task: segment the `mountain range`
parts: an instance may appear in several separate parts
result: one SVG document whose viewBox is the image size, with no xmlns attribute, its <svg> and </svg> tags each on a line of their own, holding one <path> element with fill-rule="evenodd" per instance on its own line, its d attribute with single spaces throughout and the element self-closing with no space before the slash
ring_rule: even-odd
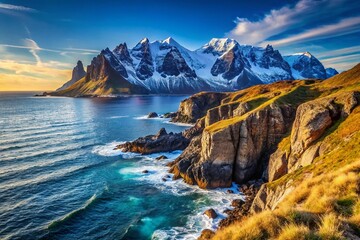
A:
<svg viewBox="0 0 360 240">
<path fill-rule="evenodd" d="M 270 83 L 281 80 L 307 79 L 308 78 L 325 79 L 337 74 L 337 70 L 330 68 L 326 69 L 320 61 L 308 52 L 287 56 L 283 56 L 269 44 L 265 48 L 248 45 L 242 45 L 233 39 L 225 38 L 215 38 L 200 48 L 193 51 L 184 47 L 170 37 L 166 39 L 151 42 L 146 38 L 142 39 L 135 47 L 129 49 L 126 43 L 119 44 L 112 52 L 108 47 L 93 58 L 85 73 L 81 60 L 73 70 L 72 79 L 55 91 L 51 95 L 80 96 L 134 94 L 185 94 L 203 91 L 232 91 L 246 88 L 253 85 Z"/>
</svg>

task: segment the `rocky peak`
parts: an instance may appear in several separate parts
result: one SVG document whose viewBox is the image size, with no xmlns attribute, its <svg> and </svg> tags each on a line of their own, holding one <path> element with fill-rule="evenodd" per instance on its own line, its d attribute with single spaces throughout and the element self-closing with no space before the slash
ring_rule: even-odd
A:
<svg viewBox="0 0 360 240">
<path fill-rule="evenodd" d="M 243 70 L 246 64 L 246 63 L 239 49 L 238 45 L 234 45 L 233 47 L 216 60 L 215 64 L 213 65 L 211 69 L 211 75 L 216 76 L 222 73 L 222 77 L 228 80 L 230 80 L 234 78 L 240 74 Z"/>
<path fill-rule="evenodd" d="M 265 52 L 273 52 L 274 50 L 272 46 L 273 45 L 270 45 L 268 44 L 265 49 Z"/>
<path fill-rule="evenodd" d="M 326 79 L 326 71 L 324 67 L 320 61 L 310 53 L 309 52 L 305 52 L 303 53 L 299 53 L 283 57 L 288 63 L 292 69 L 292 74 L 295 79 L 315 78 L 320 79 Z"/>
<path fill-rule="evenodd" d="M 153 61 L 149 40 L 145 38 L 139 42 L 132 50 L 131 53 L 136 59 L 140 60 L 139 64 L 136 67 L 135 72 L 136 70 L 136 75 L 140 80 L 144 80 L 151 77 L 153 74 L 154 70 Z"/>
<path fill-rule="evenodd" d="M 229 50 L 233 48 L 237 45 L 239 45 L 234 39 L 224 38 L 212 38 L 209 43 L 205 44 L 203 47 L 196 51 L 199 51 L 205 53 L 211 53 L 216 56 L 219 56 L 223 54 Z"/>
<path fill-rule="evenodd" d="M 126 43 L 122 43 L 124 44 L 119 44 L 113 51 L 116 56 L 122 61 L 126 62 L 130 64 L 134 63 L 133 62 L 132 58 L 130 56 L 130 52 L 129 54 L 128 48 Z"/>
<path fill-rule="evenodd" d="M 77 65 L 73 68 L 72 75 L 71 79 L 68 81 L 61 87 L 56 90 L 57 91 L 63 90 L 67 88 L 73 84 L 75 83 L 86 75 L 86 73 L 84 69 L 83 63 L 79 60 L 78 59 Z"/>
<path fill-rule="evenodd" d="M 162 65 L 160 65 L 157 69 L 159 73 L 161 73 L 163 77 L 170 76 L 177 76 L 183 73 L 185 77 L 194 78 L 196 77 L 196 73 L 188 66 L 185 60 L 182 56 L 180 52 L 176 47 L 172 47 L 170 51 L 165 55 Z"/>
<path fill-rule="evenodd" d="M 332 68 L 327 68 L 325 69 L 326 71 L 326 77 L 329 78 L 334 76 L 338 74 L 338 71 L 336 69 Z"/>
<path fill-rule="evenodd" d="M 86 79 L 89 80 L 98 80 L 103 79 L 110 75 L 110 72 L 114 71 L 115 72 L 126 78 L 129 77 L 125 68 L 119 60 L 113 53 L 113 52 L 108 49 L 110 48 L 105 48 L 107 49 L 102 50 L 100 54 L 96 57 L 94 57 L 90 65 L 88 66 Z"/>
</svg>

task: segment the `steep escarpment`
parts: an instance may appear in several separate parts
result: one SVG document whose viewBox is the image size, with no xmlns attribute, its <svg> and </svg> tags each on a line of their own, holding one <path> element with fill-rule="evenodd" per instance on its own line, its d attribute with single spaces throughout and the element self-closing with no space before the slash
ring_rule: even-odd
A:
<svg viewBox="0 0 360 240">
<path fill-rule="evenodd" d="M 318 94 L 314 99 L 303 102 L 296 109 L 296 114 L 291 126 L 291 130 L 281 140 L 277 145 L 276 150 L 270 154 L 267 168 L 262 178 L 269 181 L 263 185 L 257 194 L 251 206 L 250 215 L 243 219 L 219 230 L 212 239 L 298 239 L 300 235 L 302 239 L 359 239 L 360 231 L 360 174 L 360 131 L 359 127 L 360 107 L 360 64 L 352 69 L 328 80 L 313 85 Z"/>
<path fill-rule="evenodd" d="M 176 115 L 172 120 L 173 122 L 194 123 L 205 115 L 208 110 L 219 105 L 223 99 L 229 95 L 225 93 L 207 92 L 201 92 L 190 97 L 182 101 L 181 102 L 178 111 L 177 110 Z"/>
<path fill-rule="evenodd" d="M 242 183 L 252 179 L 262 177 L 267 167 L 270 154 L 274 151 L 281 139 L 287 135 L 291 125 L 295 118 L 296 107 L 302 102 L 317 96 L 317 91 L 312 88 L 316 82 L 302 82 L 297 81 L 279 83 L 265 87 L 259 86 L 251 88 L 246 91 L 235 93 L 223 100 L 220 106 L 208 110 L 205 119 L 205 128 L 198 140 L 190 143 L 191 147 L 200 149 L 195 157 L 191 157 L 191 164 L 183 164 L 190 161 L 186 151 L 175 161 L 171 171 L 177 176 L 182 176 L 189 184 L 197 184 L 203 188 L 229 187 L 233 181 Z"/>
</svg>

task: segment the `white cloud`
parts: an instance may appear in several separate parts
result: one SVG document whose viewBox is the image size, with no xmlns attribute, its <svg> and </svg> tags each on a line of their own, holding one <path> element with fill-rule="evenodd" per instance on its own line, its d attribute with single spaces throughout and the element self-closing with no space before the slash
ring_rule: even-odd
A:
<svg viewBox="0 0 360 240">
<path fill-rule="evenodd" d="M 352 33 L 360 32 L 360 17 L 354 17 L 350 18 L 346 18 L 336 23 L 314 28 L 298 34 L 283 38 L 283 39 L 265 42 L 261 43 L 265 45 L 270 43 L 276 46 L 288 45 L 302 41 L 311 40 L 317 40 L 331 37 L 335 37 L 344 35 Z"/>
<path fill-rule="evenodd" d="M 29 51 L 35 58 L 38 66 L 41 66 L 42 64 L 41 58 L 39 57 L 38 53 L 41 49 L 35 41 L 31 39 L 25 39 L 24 42 L 25 42 L 25 46 L 28 47 Z"/>
<path fill-rule="evenodd" d="M 295 30 L 304 28 L 309 30 L 298 35 L 296 39 L 292 36 L 277 40 L 281 43 L 289 44 L 301 37 L 303 39 L 308 39 L 318 37 L 320 33 L 324 38 L 324 33 L 317 28 L 311 29 L 311 27 L 322 22 L 334 23 L 338 19 L 350 10 L 355 8 L 359 8 L 359 5 L 356 5 L 356 1 L 344 0 L 320 0 L 316 1 L 312 0 L 301 0 L 293 6 L 285 6 L 279 9 L 272 10 L 258 21 L 253 21 L 243 18 L 238 18 L 236 26 L 228 35 L 242 43 L 251 44 L 260 44 L 269 39 L 285 33 L 291 30 Z M 357 22 L 351 17 L 340 22 L 347 26 L 343 29 L 337 28 L 342 34 L 349 33 L 349 28 L 352 29 Z"/>
<path fill-rule="evenodd" d="M 327 50 L 317 55 L 316 57 L 320 59 L 324 59 L 332 57 L 340 56 L 352 53 L 360 52 L 360 45 L 356 45 L 358 46 L 355 46 L 344 48 L 333 50 Z"/>
<path fill-rule="evenodd" d="M 0 9 L 14 10 L 17 11 L 31 12 L 35 12 L 38 10 L 35 10 L 35 9 L 23 6 L 17 5 L 8 4 L 0 3 Z"/>
</svg>

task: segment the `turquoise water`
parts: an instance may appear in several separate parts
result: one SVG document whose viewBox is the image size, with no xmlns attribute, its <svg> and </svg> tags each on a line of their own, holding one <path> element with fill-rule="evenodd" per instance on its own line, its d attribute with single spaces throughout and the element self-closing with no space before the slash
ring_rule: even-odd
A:
<svg viewBox="0 0 360 240">
<path fill-rule="evenodd" d="M 74 98 L 32 97 L 32 93 L 0 93 L 0 239 L 168 239 L 195 239 L 203 227 L 214 228 L 222 216 L 213 221 L 202 215 L 203 211 L 209 207 L 215 207 L 220 213 L 228 205 L 233 197 L 221 190 L 208 192 L 185 184 L 180 180 L 172 181 L 164 162 L 153 159 L 160 155 L 142 156 L 135 154 L 123 154 L 113 149 L 118 143 L 135 139 L 141 136 L 155 133 L 163 126 L 168 131 L 179 132 L 187 127 L 168 123 L 166 119 L 144 119 L 144 115 L 151 111 L 162 113 L 177 110 L 180 101 L 186 96 L 139 96 L 119 98 Z M 172 160 L 182 152 L 165 153 Z M 148 174 L 141 173 L 148 169 Z"/>
</svg>

